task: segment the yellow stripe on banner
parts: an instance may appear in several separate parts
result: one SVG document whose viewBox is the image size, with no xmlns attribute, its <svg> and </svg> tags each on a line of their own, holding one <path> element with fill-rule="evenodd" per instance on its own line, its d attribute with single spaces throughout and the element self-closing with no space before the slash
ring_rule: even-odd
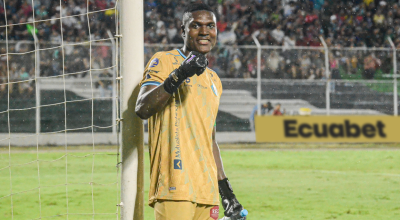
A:
<svg viewBox="0 0 400 220">
<path fill-rule="evenodd" d="M 386 142 L 400 142 L 400 117 L 392 116 L 255 116 L 256 142 L 328 142 L 354 143 L 377 142 L 381 143 Z"/>
</svg>

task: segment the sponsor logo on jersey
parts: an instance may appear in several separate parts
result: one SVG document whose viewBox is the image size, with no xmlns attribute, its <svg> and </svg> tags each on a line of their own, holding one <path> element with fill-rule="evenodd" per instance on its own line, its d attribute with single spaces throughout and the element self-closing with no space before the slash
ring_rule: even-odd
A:
<svg viewBox="0 0 400 220">
<path fill-rule="evenodd" d="M 216 220 L 218 219 L 219 213 L 219 206 L 214 206 L 210 211 L 210 217 Z"/>
<path fill-rule="evenodd" d="M 176 187 L 169 187 L 169 189 L 170 191 L 175 190 L 176 190 Z"/>
<path fill-rule="evenodd" d="M 202 89 L 207 89 L 207 87 L 200 84 L 198 84 L 198 87 Z"/>
<path fill-rule="evenodd" d="M 144 78 L 149 79 L 151 78 L 150 74 L 146 74 L 146 77 Z"/>
<path fill-rule="evenodd" d="M 174 159 L 174 169 L 177 169 L 182 170 L 182 161 L 178 159 Z"/>
<path fill-rule="evenodd" d="M 155 67 L 159 64 L 159 60 L 160 59 L 156 58 L 152 60 L 149 66 L 149 68 L 151 68 Z"/>
<path fill-rule="evenodd" d="M 175 145 L 174 150 L 175 156 L 174 165 L 175 169 L 179 169 L 179 167 L 177 166 L 176 166 L 176 162 L 181 159 L 180 142 L 180 117 L 178 113 L 178 111 L 180 106 L 180 102 L 177 98 L 175 101 L 175 121 L 174 125 L 175 133 L 174 140 L 175 138 Z M 180 169 L 183 169 L 182 168 L 182 164 L 180 163 Z"/>
</svg>

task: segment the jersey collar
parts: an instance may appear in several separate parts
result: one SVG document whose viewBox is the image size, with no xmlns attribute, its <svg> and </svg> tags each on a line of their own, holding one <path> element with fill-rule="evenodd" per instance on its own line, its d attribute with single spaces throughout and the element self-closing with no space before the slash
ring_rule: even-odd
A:
<svg viewBox="0 0 400 220">
<path fill-rule="evenodd" d="M 178 49 L 176 49 L 183 58 L 186 59 L 187 57 Z"/>
</svg>

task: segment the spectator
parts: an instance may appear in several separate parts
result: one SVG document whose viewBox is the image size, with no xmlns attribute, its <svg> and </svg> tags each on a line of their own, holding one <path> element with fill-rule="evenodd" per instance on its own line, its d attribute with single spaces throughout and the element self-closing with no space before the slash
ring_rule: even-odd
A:
<svg viewBox="0 0 400 220">
<path fill-rule="evenodd" d="M 283 39 L 285 36 L 284 32 L 280 29 L 282 29 L 281 25 L 278 25 L 271 33 L 272 36 L 278 44 L 281 44 L 283 40 Z"/>
<path fill-rule="evenodd" d="M 98 86 L 100 91 L 100 97 L 103 98 L 107 97 L 111 97 L 112 87 L 112 76 L 107 70 L 103 70 L 98 76 L 99 78 L 98 82 Z"/>
<path fill-rule="evenodd" d="M 288 77 L 286 78 L 295 79 L 301 79 L 301 76 L 298 63 L 296 62 L 289 62 L 287 66 L 286 67 L 286 73 Z"/>
<path fill-rule="evenodd" d="M 228 73 L 229 71 L 228 77 L 230 77 L 237 78 L 241 73 L 242 62 L 241 61 L 242 55 L 241 51 L 237 48 L 237 44 L 236 46 L 235 44 L 229 52 L 230 56 L 228 67 L 229 69 Z"/>
<path fill-rule="evenodd" d="M 65 18 L 62 19 L 62 24 L 63 24 L 65 28 L 69 29 L 73 28 L 80 29 L 80 26 L 77 25 L 79 25 L 78 21 L 76 17 L 72 16 L 72 14 L 70 10 L 68 10 Z"/>
<path fill-rule="evenodd" d="M 269 70 L 267 75 L 266 78 L 275 79 L 273 78 L 278 78 L 278 75 L 280 71 L 279 66 L 280 62 L 282 59 L 276 51 L 272 51 L 270 55 L 267 60 L 268 68 L 267 66 L 268 70 Z"/>
<path fill-rule="evenodd" d="M 339 68 L 339 64 L 338 59 L 334 57 L 333 53 L 330 53 L 329 56 L 329 62 L 331 73 L 331 79 L 341 79 L 340 74 Z"/>
<path fill-rule="evenodd" d="M 53 29 L 50 38 L 51 43 L 60 45 L 62 42 L 62 40 L 61 35 L 58 33 L 59 32 Z"/>
<path fill-rule="evenodd" d="M 231 28 L 230 26 L 227 26 L 224 32 L 220 33 L 218 36 L 218 42 L 223 45 L 227 44 L 231 45 L 235 43 L 236 41 L 236 36 L 234 32 Z"/>
<path fill-rule="evenodd" d="M 46 5 L 42 5 L 36 10 L 35 15 L 36 13 L 36 19 L 41 20 L 45 17 L 49 16 L 48 15 L 48 13 Z"/>
<path fill-rule="evenodd" d="M 295 9 L 294 2 L 292 1 L 290 1 L 289 4 L 285 4 L 284 9 L 284 16 L 287 17 L 291 15 L 292 15 L 292 14 Z"/>
<path fill-rule="evenodd" d="M 294 47 L 296 43 L 295 35 L 293 34 L 292 33 L 289 37 L 287 36 L 284 37 L 284 41 L 283 46 L 284 46 L 284 50 L 290 49 Z"/>
<path fill-rule="evenodd" d="M 218 21 L 217 22 L 217 28 L 219 32 L 224 32 L 228 25 L 224 16 L 221 16 L 220 20 Z"/>
<path fill-rule="evenodd" d="M 352 55 L 350 62 L 351 64 L 350 73 L 353 74 L 357 73 L 358 69 L 359 69 L 358 67 L 359 63 L 358 65 L 358 59 L 356 55 L 354 55 L 356 54 Z"/>
<path fill-rule="evenodd" d="M 301 68 L 301 73 L 302 79 L 307 79 L 308 75 L 309 71 L 308 73 L 311 63 L 310 56 L 309 58 L 308 54 L 304 54 L 300 60 Z"/>
<path fill-rule="evenodd" d="M 163 23 L 161 26 L 162 27 L 159 27 L 156 31 L 157 37 L 159 40 L 157 41 L 162 41 L 163 38 L 167 36 L 167 31 Z"/>
<path fill-rule="evenodd" d="M 33 10 L 32 9 L 31 5 L 29 5 L 27 1 L 24 1 L 21 6 L 21 9 L 25 17 L 27 17 L 31 16 Z"/>
<path fill-rule="evenodd" d="M 389 52 L 390 53 L 382 53 L 381 51 L 381 57 L 380 59 L 382 64 L 380 70 L 381 68 L 382 73 L 386 74 L 390 74 L 391 71 L 393 66 L 392 64 L 393 60 L 393 53 Z"/>
<path fill-rule="evenodd" d="M 27 98 L 28 97 L 32 96 L 33 88 L 30 81 L 27 81 L 31 78 L 29 73 L 27 72 L 25 67 L 21 67 L 20 71 L 19 72 L 19 76 L 18 81 L 22 81 L 18 83 L 18 90 L 20 95 L 27 94 Z M 33 75 L 33 71 L 34 69 L 32 67 L 31 74 L 32 75 Z"/>
<path fill-rule="evenodd" d="M 281 111 L 281 104 L 279 103 L 277 103 L 272 113 L 272 115 L 277 116 L 281 116 L 285 114 L 285 110 Z"/>
<path fill-rule="evenodd" d="M 363 75 L 365 79 L 373 79 L 374 77 L 375 72 L 378 67 L 379 65 L 380 67 L 380 60 L 376 58 L 375 57 L 373 53 L 370 53 L 364 60 L 364 73 Z"/>
<path fill-rule="evenodd" d="M 168 40 L 171 42 L 175 37 L 177 35 L 178 31 L 174 24 L 172 22 L 169 26 L 168 30 L 167 28 Z"/>
<path fill-rule="evenodd" d="M 381 10 L 378 10 L 376 14 L 373 16 L 373 20 L 375 24 L 375 25 L 380 26 L 382 26 L 385 20 L 385 16 L 382 14 Z"/>
</svg>

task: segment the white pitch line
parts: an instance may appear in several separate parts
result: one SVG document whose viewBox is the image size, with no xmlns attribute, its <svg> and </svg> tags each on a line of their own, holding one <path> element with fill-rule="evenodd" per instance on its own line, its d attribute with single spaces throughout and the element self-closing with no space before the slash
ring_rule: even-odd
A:
<svg viewBox="0 0 400 220">
<path fill-rule="evenodd" d="M 268 170 L 268 172 L 279 172 L 296 173 L 304 172 L 315 173 L 324 173 L 331 174 L 350 175 L 362 175 L 381 176 L 387 176 L 396 177 L 400 177 L 400 174 L 384 173 L 362 173 L 359 171 L 347 172 L 349 171 L 339 171 L 321 170 Z"/>
</svg>

